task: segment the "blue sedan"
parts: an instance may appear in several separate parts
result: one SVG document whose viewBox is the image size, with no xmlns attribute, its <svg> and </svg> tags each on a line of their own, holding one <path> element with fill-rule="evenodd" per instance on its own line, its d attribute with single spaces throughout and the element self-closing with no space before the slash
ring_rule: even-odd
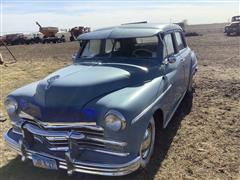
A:
<svg viewBox="0 0 240 180">
<path fill-rule="evenodd" d="M 149 164 L 153 152 L 157 129 L 166 128 L 174 113 L 185 95 L 192 92 L 192 80 L 197 68 L 197 59 L 195 54 L 187 45 L 183 31 L 178 25 L 170 24 L 161 25 L 144 23 L 123 25 L 116 27 L 106 28 L 83 34 L 78 37 L 80 44 L 79 50 L 73 57 L 73 64 L 55 72 L 43 79 L 20 88 L 12 92 L 6 97 L 5 106 L 13 127 L 3 135 L 9 146 L 21 155 L 23 161 L 30 158 L 35 166 L 50 169 L 65 169 L 70 174 L 78 172 L 111 176 L 118 176 L 125 175 L 144 168 Z"/>
</svg>

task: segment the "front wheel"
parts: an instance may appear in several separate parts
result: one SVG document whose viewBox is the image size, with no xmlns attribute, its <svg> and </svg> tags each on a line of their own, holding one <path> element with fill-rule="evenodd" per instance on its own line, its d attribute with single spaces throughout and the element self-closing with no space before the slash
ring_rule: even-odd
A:
<svg viewBox="0 0 240 180">
<path fill-rule="evenodd" d="M 153 153 L 154 148 L 155 136 L 155 122 L 153 116 L 150 120 L 149 124 L 145 132 L 144 137 L 140 148 L 140 152 L 141 161 L 141 165 L 140 169 L 142 169 L 146 167 L 150 160 Z"/>
</svg>

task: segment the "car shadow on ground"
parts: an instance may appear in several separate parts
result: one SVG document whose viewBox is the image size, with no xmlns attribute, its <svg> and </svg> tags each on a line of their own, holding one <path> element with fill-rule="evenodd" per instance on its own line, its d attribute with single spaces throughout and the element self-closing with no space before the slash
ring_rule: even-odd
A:
<svg viewBox="0 0 240 180">
<path fill-rule="evenodd" d="M 178 130 L 180 128 L 181 122 L 184 118 L 187 115 L 191 112 L 193 95 L 186 95 L 176 112 L 172 119 L 167 128 L 159 132 L 158 137 L 158 141 L 156 141 L 155 149 L 153 156 L 149 165 L 145 170 L 121 177 L 117 177 L 111 178 L 113 177 L 96 176 L 84 174 L 79 173 L 72 176 L 68 176 L 65 171 L 59 170 L 61 171 L 56 171 L 46 170 L 38 168 L 33 167 L 31 160 L 26 162 L 22 163 L 19 157 L 12 160 L 4 166 L 0 168 L 0 175 L 1 179 L 8 180 L 34 180 L 32 179 L 41 180 L 74 180 L 81 179 L 81 180 L 85 179 L 89 180 L 114 179 L 114 180 L 121 179 L 127 179 L 131 180 L 138 179 L 146 179 L 150 180 L 155 178 L 154 177 L 161 167 L 162 162 L 165 158 L 171 145 L 172 141 Z"/>
</svg>

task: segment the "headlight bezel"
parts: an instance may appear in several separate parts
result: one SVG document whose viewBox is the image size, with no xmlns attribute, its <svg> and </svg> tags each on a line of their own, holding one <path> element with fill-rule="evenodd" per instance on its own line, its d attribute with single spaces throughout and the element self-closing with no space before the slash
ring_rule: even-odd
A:
<svg viewBox="0 0 240 180">
<path fill-rule="evenodd" d="M 122 130 L 126 128 L 126 120 L 124 116 L 118 111 L 114 110 L 110 110 L 105 114 L 104 119 L 104 120 L 106 128 L 115 132 Z"/>
<path fill-rule="evenodd" d="M 6 108 L 7 113 L 11 115 L 12 114 L 16 114 L 18 110 L 19 106 L 17 100 L 15 98 L 11 97 L 7 97 L 4 102 L 5 110 Z"/>
</svg>

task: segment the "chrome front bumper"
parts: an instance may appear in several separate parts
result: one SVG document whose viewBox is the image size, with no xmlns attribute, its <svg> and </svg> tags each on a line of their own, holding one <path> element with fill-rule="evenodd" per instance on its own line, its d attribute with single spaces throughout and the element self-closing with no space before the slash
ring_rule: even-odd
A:
<svg viewBox="0 0 240 180">
<path fill-rule="evenodd" d="M 4 134 L 4 139 L 8 145 L 20 155 L 22 156 L 22 160 L 27 159 L 32 159 L 32 155 L 39 155 L 52 159 L 56 160 L 59 169 L 63 169 L 67 170 L 68 174 L 72 174 L 73 172 L 77 172 L 84 173 L 100 175 L 109 176 L 121 176 L 129 174 L 137 170 L 140 166 L 140 158 L 139 156 L 134 159 L 129 161 L 129 162 L 121 164 L 111 164 L 95 163 L 91 163 L 79 161 L 75 159 L 70 159 L 70 161 L 66 158 L 59 158 L 61 157 L 51 155 L 47 153 L 41 152 L 39 152 L 26 148 L 23 150 L 19 142 L 18 142 L 9 136 L 11 129 L 9 131 Z"/>
</svg>

